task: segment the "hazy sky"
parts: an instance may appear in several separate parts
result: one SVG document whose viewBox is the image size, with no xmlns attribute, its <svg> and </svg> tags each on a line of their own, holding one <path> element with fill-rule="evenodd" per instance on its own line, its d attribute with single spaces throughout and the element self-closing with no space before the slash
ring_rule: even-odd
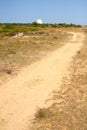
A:
<svg viewBox="0 0 87 130">
<path fill-rule="evenodd" d="M 0 0 L 0 22 L 21 22 L 19 23 L 25 22 L 26 24 L 26 22 L 30 23 L 37 20 L 37 19 L 41 19 L 46 23 L 62 23 L 60 22 L 67 23 L 83 24 L 87 25 L 87 0 Z"/>
</svg>

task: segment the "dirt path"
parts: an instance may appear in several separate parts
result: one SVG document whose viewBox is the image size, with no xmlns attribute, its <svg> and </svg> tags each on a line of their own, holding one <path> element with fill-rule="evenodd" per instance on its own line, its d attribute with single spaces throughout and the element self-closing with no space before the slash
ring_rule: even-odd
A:
<svg viewBox="0 0 87 130">
<path fill-rule="evenodd" d="M 70 43 L 67 43 L 61 48 L 49 53 L 49 55 L 48 55 L 38 62 L 26 67 L 27 68 L 22 69 L 18 76 L 4 84 L 0 87 L 0 130 L 24 130 L 24 127 L 26 127 L 26 122 L 31 119 L 36 111 L 37 107 L 43 107 L 45 103 L 46 99 L 50 98 L 49 97 L 49 95 L 53 90 L 60 89 L 60 87 L 61 81 L 64 75 L 67 74 L 67 70 L 72 59 L 72 58 L 80 48 L 82 45 L 82 39 L 83 35 L 75 32 Z M 78 39 L 78 43 L 77 41 Z"/>
</svg>

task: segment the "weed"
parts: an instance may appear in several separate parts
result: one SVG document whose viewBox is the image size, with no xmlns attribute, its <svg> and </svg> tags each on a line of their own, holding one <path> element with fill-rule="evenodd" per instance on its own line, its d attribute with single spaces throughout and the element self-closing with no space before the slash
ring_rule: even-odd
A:
<svg viewBox="0 0 87 130">
<path fill-rule="evenodd" d="M 36 113 L 35 116 L 38 120 L 39 119 L 46 118 L 47 114 L 46 115 L 46 110 L 43 108 L 38 108 Z"/>
<path fill-rule="evenodd" d="M 12 70 L 10 69 L 4 69 L 3 71 L 7 74 L 9 74 L 9 76 L 12 72 Z"/>
</svg>

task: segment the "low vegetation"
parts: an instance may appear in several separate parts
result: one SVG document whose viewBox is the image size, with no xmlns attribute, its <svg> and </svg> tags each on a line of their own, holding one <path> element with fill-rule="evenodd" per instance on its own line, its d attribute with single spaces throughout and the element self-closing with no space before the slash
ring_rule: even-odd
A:
<svg viewBox="0 0 87 130">
<path fill-rule="evenodd" d="M 37 61 L 38 60 L 43 56 L 47 54 L 48 51 L 51 51 L 57 48 L 62 46 L 64 43 L 64 41 L 68 41 L 70 39 L 71 35 L 66 32 L 62 32 L 61 29 L 46 27 L 48 28 L 38 30 L 39 28 L 41 27 L 35 27 L 30 25 L 22 24 L 1 24 L 0 27 L 0 32 L 1 30 L 0 37 L 1 37 L 0 40 L 0 83 L 4 82 L 2 81 L 4 80 L 18 73 L 16 72 L 18 71 L 23 67 L 27 65 L 29 65 L 33 62 Z M 39 31 L 32 31 L 29 29 L 34 27 L 36 29 Z M 24 32 L 23 30 L 28 30 Z M 43 25 L 39 25 L 37 26 L 41 26 Z"/>
<path fill-rule="evenodd" d="M 0 38 L 2 38 L 6 36 L 13 36 L 18 33 L 21 32 L 23 32 L 25 34 L 29 34 L 30 32 L 31 30 L 31 32 L 34 31 L 42 30 L 44 28 L 50 28 L 48 27 L 56 28 L 71 27 L 81 27 L 81 25 L 71 24 L 73 23 L 69 24 L 62 23 L 56 24 L 39 24 L 35 22 L 31 23 L 25 23 L 27 24 L 21 23 L 0 23 Z"/>
</svg>

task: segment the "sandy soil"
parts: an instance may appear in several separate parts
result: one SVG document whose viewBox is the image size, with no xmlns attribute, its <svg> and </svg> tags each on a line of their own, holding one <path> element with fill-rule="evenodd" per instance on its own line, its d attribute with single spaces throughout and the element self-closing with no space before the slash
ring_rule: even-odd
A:
<svg viewBox="0 0 87 130">
<path fill-rule="evenodd" d="M 0 130 L 23 130 L 27 127 L 27 123 L 33 118 L 36 111 L 38 107 L 42 108 L 45 104 L 45 102 L 49 97 L 49 93 L 50 95 L 53 90 L 57 90 L 60 89 L 60 85 L 63 77 L 68 73 L 68 70 L 67 70 L 72 60 L 72 57 L 77 53 L 75 52 L 79 51 L 81 46 L 83 45 L 82 40 L 83 34 L 79 33 L 73 33 L 72 39 L 70 43 L 65 43 L 65 45 L 59 49 L 54 50 L 56 51 L 50 52 L 49 53 L 49 54 L 41 60 L 27 67 L 22 69 L 20 73 L 15 77 L 9 81 L 3 84 L 0 88 Z"/>
</svg>

